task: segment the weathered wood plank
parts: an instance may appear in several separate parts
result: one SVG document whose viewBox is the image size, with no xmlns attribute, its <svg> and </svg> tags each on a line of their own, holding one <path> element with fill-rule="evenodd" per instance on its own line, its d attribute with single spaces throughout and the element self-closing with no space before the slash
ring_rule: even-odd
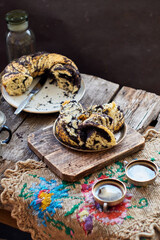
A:
<svg viewBox="0 0 160 240">
<path fill-rule="evenodd" d="M 48 165 L 50 169 L 62 179 L 68 181 L 75 181 L 102 168 L 107 165 L 143 148 L 145 141 L 141 134 L 136 131 L 128 126 L 126 137 L 124 139 L 121 143 L 113 148 L 100 152 L 89 153 L 76 151 L 63 146 L 57 141 L 53 135 L 52 126 L 49 128 L 42 129 L 36 132 L 31 134 L 28 138 L 28 143 L 30 147 L 36 154 L 40 158 Z"/>
<path fill-rule="evenodd" d="M 143 132 L 148 125 L 154 120 L 156 119 L 160 111 L 160 96 L 157 95 L 153 93 L 147 92 L 143 90 L 137 90 L 132 88 L 126 87 L 122 87 L 122 88 L 118 93 L 114 99 L 114 100 L 117 104 L 121 106 L 121 107 L 124 111 L 126 123 L 127 123 L 133 128 L 139 131 L 139 132 Z"/>
<path fill-rule="evenodd" d="M 90 105 L 107 103 L 108 102 L 114 97 L 117 92 L 119 88 L 119 84 L 113 83 L 109 81 L 105 80 L 101 78 L 85 74 L 81 74 L 82 78 L 84 81 L 86 90 L 84 95 L 81 101 L 80 101 L 83 106 L 85 107 L 89 107 Z"/>
<path fill-rule="evenodd" d="M 27 117 L 28 113 L 23 112 L 19 115 L 15 115 L 13 114 L 15 110 L 15 108 L 14 108 L 7 103 L 4 99 L 5 98 L 1 97 L 0 102 L 0 111 L 4 112 L 6 116 L 7 122 L 6 120 L 6 124 L 12 131 L 13 132 L 19 127 L 26 117 Z"/>
<path fill-rule="evenodd" d="M 30 114 L 27 118 L 19 127 L 14 133 L 10 142 L 8 145 L 2 145 L 2 154 L 1 154 L 3 159 L 9 160 L 13 162 L 16 162 L 20 160 L 22 161 L 27 159 L 29 158 L 33 158 L 38 160 L 37 156 L 28 148 L 27 139 L 28 135 L 33 132 L 37 130 L 47 126 L 53 124 L 58 115 L 58 114 L 41 115 L 37 114 Z M 1 173 L 1 169 L 0 171 Z"/>
<path fill-rule="evenodd" d="M 16 220 L 11 217 L 11 212 L 8 211 L 4 209 L 0 209 L 0 222 L 4 224 L 8 225 L 14 228 L 18 228 L 16 221 Z"/>
</svg>

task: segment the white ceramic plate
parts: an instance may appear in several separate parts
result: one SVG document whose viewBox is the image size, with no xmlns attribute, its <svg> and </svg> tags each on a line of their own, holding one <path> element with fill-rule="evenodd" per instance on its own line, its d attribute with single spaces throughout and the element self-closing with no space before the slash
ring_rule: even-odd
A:
<svg viewBox="0 0 160 240">
<path fill-rule="evenodd" d="M 74 94 L 70 93 L 65 93 L 67 92 L 63 90 L 56 86 L 56 81 L 52 84 L 49 83 L 49 79 L 47 81 L 43 87 L 38 94 L 34 96 L 30 102 L 23 111 L 29 112 L 32 113 L 38 113 L 42 114 L 58 112 L 60 109 L 60 104 L 62 101 L 69 100 L 73 100 L 79 101 L 83 96 L 85 91 L 85 87 L 84 82 L 85 81 L 81 80 L 81 87 L 78 92 L 79 93 Z M 31 90 L 35 85 L 39 79 L 40 78 L 36 78 L 33 82 L 29 89 L 23 95 L 17 96 L 10 96 L 6 91 L 4 87 L 2 85 L 2 94 L 5 100 L 11 105 L 16 108 L 18 107 L 21 102 L 25 99 Z"/>
<path fill-rule="evenodd" d="M 72 146 L 62 141 L 58 136 L 55 131 L 56 124 L 57 120 L 56 120 L 53 125 L 53 134 L 57 140 L 59 142 L 66 147 L 77 151 L 86 152 L 96 152 L 105 151 L 110 149 L 116 146 L 121 143 L 124 139 L 126 135 L 127 131 L 127 126 L 125 122 L 123 126 L 118 132 L 114 133 L 114 135 L 116 139 L 116 145 L 115 145 L 112 147 L 108 148 L 104 148 L 96 150 L 94 149 L 95 150 L 89 149 L 85 149 L 79 148 L 75 146 Z"/>
</svg>

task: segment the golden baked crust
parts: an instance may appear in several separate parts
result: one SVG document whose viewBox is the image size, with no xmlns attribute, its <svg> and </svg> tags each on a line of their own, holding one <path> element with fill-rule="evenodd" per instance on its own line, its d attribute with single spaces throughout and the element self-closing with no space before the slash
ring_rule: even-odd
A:
<svg viewBox="0 0 160 240">
<path fill-rule="evenodd" d="M 104 125 L 102 126 L 106 127 L 113 132 L 114 130 L 114 123 L 113 118 L 112 118 L 109 116 L 105 114 L 92 113 L 88 119 L 87 118 L 86 122 L 91 121 L 100 125 Z"/>
<path fill-rule="evenodd" d="M 58 120 L 55 127 L 55 131 L 58 138 L 63 142 L 72 146 L 76 146 L 77 147 L 79 146 L 78 143 L 76 134 L 75 129 L 72 128 L 68 126 L 68 125 L 70 121 L 71 120 L 67 121 L 67 119 L 63 118 L 62 118 Z"/>
<path fill-rule="evenodd" d="M 74 100 L 68 100 L 61 103 L 60 115 L 67 115 L 69 114 L 77 118 L 78 119 L 79 117 L 83 112 L 84 111 L 82 105 Z"/>
<path fill-rule="evenodd" d="M 32 83 L 33 79 L 34 78 L 43 74 L 46 73 L 48 74 L 51 80 L 51 83 L 56 80 L 59 87 L 68 92 L 76 93 L 79 89 L 81 85 L 81 79 L 79 71 L 77 67 L 74 62 L 70 59 L 66 57 L 59 54 L 51 53 L 38 53 L 31 55 L 23 56 L 7 65 L 8 66 L 4 69 L 4 73 L 2 76 L 2 83 L 9 95 L 20 95 L 24 93 Z"/>
<path fill-rule="evenodd" d="M 119 105 L 118 107 L 114 101 L 113 102 L 101 105 L 95 105 L 88 108 L 86 112 L 87 112 L 86 115 L 88 114 L 89 116 L 94 113 L 99 114 L 107 115 L 108 116 L 112 119 L 113 119 L 113 131 L 115 132 L 119 130 L 123 126 L 124 122 L 124 116 L 123 112 L 120 108 Z"/>
<path fill-rule="evenodd" d="M 114 101 L 113 102 L 109 104 L 105 104 L 103 105 L 104 111 L 105 112 L 107 112 L 107 115 L 111 117 L 113 119 L 114 131 L 115 132 L 116 132 L 123 126 L 124 122 L 124 116 L 123 112 L 120 108 L 119 105 L 118 107 Z"/>
<path fill-rule="evenodd" d="M 110 129 L 106 126 L 106 122 L 104 125 L 98 120 L 97 122 L 98 116 L 96 119 L 95 115 L 91 115 L 89 118 L 79 125 L 79 129 L 80 129 L 78 138 L 81 146 L 87 149 L 100 150 L 104 148 L 108 148 L 112 147 L 116 145 L 116 140 L 114 135 Z"/>
<path fill-rule="evenodd" d="M 60 114 L 57 120 L 56 127 L 55 132 L 56 130 L 56 134 L 63 142 L 73 146 L 79 146 L 78 135 L 78 131 L 80 120 L 78 120 L 78 116 L 83 112 L 83 109 L 80 103 L 78 103 L 74 100 L 70 101 L 66 101 L 61 104 L 61 107 Z"/>
<path fill-rule="evenodd" d="M 98 106 L 96 105 L 92 107 L 91 106 L 88 110 L 84 110 L 81 104 L 76 102 L 75 99 L 71 101 L 66 101 L 61 104 L 61 108 L 59 116 L 57 120 L 55 132 L 58 138 L 63 142 L 71 146 L 75 146 L 80 149 L 99 150 L 108 148 L 112 147 L 116 145 L 116 141 L 114 133 L 124 122 L 124 117 L 119 119 L 119 111 L 123 116 L 123 114 L 114 102 Z"/>
</svg>

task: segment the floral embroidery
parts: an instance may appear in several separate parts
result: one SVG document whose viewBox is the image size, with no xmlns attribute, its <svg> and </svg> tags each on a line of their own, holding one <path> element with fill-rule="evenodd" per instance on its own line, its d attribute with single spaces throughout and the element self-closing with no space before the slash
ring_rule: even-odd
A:
<svg viewBox="0 0 160 240">
<path fill-rule="evenodd" d="M 77 219 L 80 224 L 83 228 L 86 234 L 92 233 L 91 232 L 93 228 L 93 219 L 95 219 L 107 225 L 112 224 L 122 224 L 122 223 L 127 217 L 127 211 L 129 206 L 130 208 L 131 204 L 131 198 L 132 198 L 131 194 L 127 194 L 123 202 L 113 207 L 109 207 L 107 212 L 103 212 L 101 206 L 94 199 L 92 193 L 92 186 L 97 180 L 95 181 L 91 181 L 87 184 L 82 184 L 82 189 L 81 191 L 85 198 L 85 205 L 80 209 L 78 214 L 77 215 Z M 100 178 L 98 179 L 104 179 L 109 178 L 105 175 L 101 174 Z"/>
<path fill-rule="evenodd" d="M 77 212 L 76 216 L 78 221 L 82 227 L 86 235 L 91 233 L 93 229 L 93 222 L 98 221 L 105 225 L 122 224 L 124 220 L 133 219 L 133 217 L 127 214 L 128 209 L 133 208 L 142 208 L 147 207 L 148 203 L 147 199 L 143 198 L 139 200 L 139 204 L 135 205 L 131 205 L 131 201 L 132 195 L 127 193 L 123 202 L 113 207 L 108 208 L 107 212 L 103 212 L 102 206 L 95 201 L 92 194 L 92 187 L 94 183 L 101 179 L 112 178 L 116 178 L 126 183 L 128 188 L 126 189 L 139 188 L 129 183 L 124 172 L 124 165 L 120 162 L 116 162 L 117 168 L 115 169 L 111 166 L 106 168 L 101 172 L 97 173 L 97 180 L 90 180 L 91 175 L 84 177 L 83 185 L 79 180 L 78 182 L 70 183 L 63 181 L 58 185 L 56 181 L 52 180 L 48 181 L 44 178 L 33 175 L 31 177 L 36 177 L 40 180 L 40 184 L 34 183 L 31 188 L 28 188 L 26 183 L 21 190 L 19 197 L 23 197 L 24 199 L 31 198 L 31 202 L 29 207 L 33 208 L 32 213 L 38 216 L 38 220 L 39 224 L 44 224 L 44 226 L 47 226 L 47 222 L 51 223 L 53 227 L 55 227 L 60 230 L 64 230 L 71 238 L 74 237 L 74 230 L 67 226 L 62 222 L 54 220 L 54 215 L 57 209 L 63 208 L 63 198 L 70 199 L 78 199 L 80 203 L 73 204 L 71 207 L 64 215 L 66 217 L 76 212 Z M 78 184 L 81 184 L 81 195 L 77 196 L 69 196 L 68 192 L 72 186 L 74 190 Z M 79 206 L 82 204 L 82 207 Z"/>
<path fill-rule="evenodd" d="M 39 179 L 41 180 L 40 184 L 36 185 L 37 184 L 33 184 L 32 188 L 29 189 L 32 193 L 33 194 L 31 204 L 30 202 L 30 207 L 32 207 L 35 211 L 36 216 L 38 214 L 39 219 L 41 219 L 40 223 L 46 224 L 44 219 L 48 220 L 48 214 L 51 216 L 55 215 L 56 209 L 62 208 L 62 202 L 64 201 L 60 200 L 60 199 L 68 197 L 68 193 L 69 189 L 64 189 L 64 188 L 63 184 L 57 185 L 57 184 L 56 180 L 52 180 L 48 181 L 47 182 L 45 178 L 40 177 Z M 45 219 L 44 217 L 45 215 Z"/>
<path fill-rule="evenodd" d="M 64 229 L 66 234 L 70 236 L 72 238 L 74 238 L 74 230 L 69 227 L 68 227 L 62 222 L 58 220 L 53 219 L 49 217 L 48 218 L 48 223 L 49 221 L 52 225 L 53 226 L 60 230 L 63 230 Z"/>
</svg>

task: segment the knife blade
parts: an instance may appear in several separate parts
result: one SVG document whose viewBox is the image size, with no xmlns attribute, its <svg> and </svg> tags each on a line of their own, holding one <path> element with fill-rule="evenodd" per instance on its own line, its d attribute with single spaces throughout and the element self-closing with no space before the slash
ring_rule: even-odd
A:
<svg viewBox="0 0 160 240">
<path fill-rule="evenodd" d="M 45 74 L 41 75 L 40 79 L 30 92 L 28 96 L 23 100 L 17 108 L 15 112 L 13 113 L 16 115 L 20 113 L 27 105 L 31 100 L 34 95 L 35 95 L 41 90 L 45 83 L 48 77 L 48 75 L 44 73 Z"/>
</svg>

